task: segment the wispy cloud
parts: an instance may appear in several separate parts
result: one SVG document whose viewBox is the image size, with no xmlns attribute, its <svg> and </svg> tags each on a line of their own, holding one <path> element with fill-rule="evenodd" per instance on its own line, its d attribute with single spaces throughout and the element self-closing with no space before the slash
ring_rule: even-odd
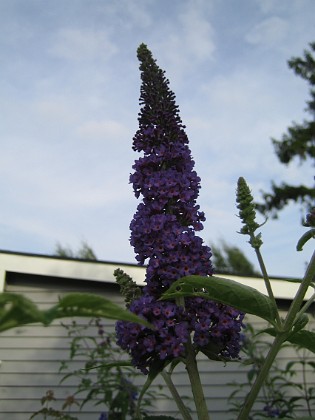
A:
<svg viewBox="0 0 315 420">
<path fill-rule="evenodd" d="M 233 243 L 247 243 L 234 232 L 239 229 L 234 196 L 237 176 L 246 176 L 254 192 L 269 186 L 270 179 L 305 180 L 310 173 L 297 165 L 287 168 L 277 163 L 269 137 L 279 138 L 291 121 L 303 119 L 307 90 L 304 81 L 297 82 L 285 64 L 292 54 L 300 54 L 315 35 L 313 18 L 315 6 L 312 0 L 282 2 L 245 0 L 240 3 L 245 13 L 236 13 L 230 3 L 205 0 L 161 0 L 77 1 L 75 9 L 65 8 L 62 2 L 49 2 L 40 8 L 37 1 L 19 1 L 0 4 L 0 56 L 2 63 L 0 110 L 2 121 L 0 126 L 1 146 L 0 162 L 1 220 L 1 247 L 29 251 L 50 252 L 57 241 L 75 246 L 84 238 L 94 247 L 98 258 L 133 261 L 133 253 L 128 242 L 130 221 L 138 203 L 128 182 L 134 159 L 139 156 L 131 150 L 132 138 L 137 127 L 138 100 L 140 83 L 136 50 L 140 42 L 147 43 L 160 67 L 164 69 L 178 100 L 202 184 L 199 203 L 207 216 L 203 238 L 208 241 L 221 237 Z M 284 250 L 286 244 L 272 236 L 273 243 L 279 245 L 278 254 Z M 287 272 L 295 270 L 293 258 L 287 266 Z M 286 222 L 279 222 L 279 230 L 284 233 Z"/>
<path fill-rule="evenodd" d="M 273 16 L 263 20 L 252 28 L 248 33 L 245 38 L 248 43 L 255 45 L 260 45 L 266 47 L 275 47 L 282 44 L 285 40 L 290 30 L 290 26 L 288 22 L 282 18 L 275 16 Z"/>
<path fill-rule="evenodd" d="M 88 120 L 78 127 L 77 131 L 78 135 L 82 138 L 94 140 L 99 140 L 106 141 L 107 139 L 113 141 L 111 142 L 117 141 L 121 142 L 122 141 L 130 136 L 130 130 L 126 127 L 120 121 L 110 120 L 106 120 L 98 121 Z"/>
<path fill-rule="evenodd" d="M 50 54 L 56 57 L 66 59 L 68 60 L 83 61 L 93 60 L 100 57 L 100 53 L 102 50 L 102 58 L 108 59 L 112 57 L 118 50 L 114 42 L 111 41 L 109 35 L 106 31 L 100 30 L 94 31 L 90 30 L 65 28 L 58 31 L 53 39 L 52 44 L 49 50 Z"/>
</svg>

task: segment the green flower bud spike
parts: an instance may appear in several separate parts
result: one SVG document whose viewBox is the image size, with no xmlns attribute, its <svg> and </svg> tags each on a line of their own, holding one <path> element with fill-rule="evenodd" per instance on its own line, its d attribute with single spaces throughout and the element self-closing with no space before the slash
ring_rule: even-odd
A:
<svg viewBox="0 0 315 420">
<path fill-rule="evenodd" d="M 261 232 L 257 235 L 254 234 L 257 229 L 263 225 L 266 221 L 262 224 L 259 225 L 255 220 L 256 218 L 255 206 L 253 202 L 253 198 L 250 190 L 244 178 L 240 177 L 238 180 L 237 189 L 237 195 L 236 200 L 238 204 L 237 207 L 239 210 L 239 215 L 244 225 L 241 229 L 239 233 L 243 234 L 247 234 L 251 237 L 249 242 L 254 249 L 259 249 L 263 242 L 261 238 Z"/>
<path fill-rule="evenodd" d="M 276 320 L 279 327 L 281 326 L 281 321 L 269 278 L 262 256 L 260 252 L 260 248 L 263 242 L 261 238 L 261 233 L 255 235 L 256 230 L 266 223 L 258 224 L 255 220 L 256 218 L 255 206 L 253 202 L 253 197 L 249 188 L 244 178 L 240 177 L 238 180 L 236 195 L 237 207 L 239 210 L 239 216 L 244 225 L 241 229 L 239 233 L 247 235 L 247 233 L 250 237 L 249 243 L 254 248 L 264 280 L 268 295 L 272 302 L 276 310 Z"/>
<path fill-rule="evenodd" d="M 126 306 L 129 309 L 130 305 L 133 301 L 141 296 L 141 290 L 132 279 L 131 277 L 122 270 L 121 269 L 117 269 L 114 271 L 114 275 L 116 279 L 116 282 L 119 284 L 121 293 L 125 300 Z"/>
</svg>

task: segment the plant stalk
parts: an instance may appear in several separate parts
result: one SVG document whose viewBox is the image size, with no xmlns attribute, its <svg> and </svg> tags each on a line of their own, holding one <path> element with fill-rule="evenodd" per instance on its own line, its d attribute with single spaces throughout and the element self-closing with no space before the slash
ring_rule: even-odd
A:
<svg viewBox="0 0 315 420">
<path fill-rule="evenodd" d="M 197 364 L 195 352 L 192 345 L 191 341 L 189 336 L 188 342 L 185 344 L 186 352 L 186 369 L 189 376 L 190 381 L 194 399 L 197 413 L 199 420 L 210 420 L 210 418 L 207 407 L 202 386 L 198 369 Z"/>
<path fill-rule="evenodd" d="M 298 312 L 297 317 L 298 318 L 303 315 L 314 302 L 315 300 L 315 292 L 303 306 L 301 310 Z"/>
<path fill-rule="evenodd" d="M 183 420 L 192 420 L 192 418 L 187 408 L 184 404 L 173 382 L 172 381 L 170 374 L 162 370 L 161 374 L 173 397 L 180 412 L 182 416 Z"/>
<path fill-rule="evenodd" d="M 285 320 L 284 329 L 287 330 L 291 328 L 301 307 L 303 303 L 303 300 L 308 289 L 315 276 L 315 250 L 308 266 L 302 282 L 301 283 L 294 299 L 292 302 Z"/>
<path fill-rule="evenodd" d="M 276 337 L 270 349 L 258 375 L 249 393 L 246 398 L 245 402 L 237 419 L 238 420 L 248 420 L 250 412 L 254 403 L 255 403 L 256 399 L 263 384 L 274 361 L 283 343 L 287 339 L 288 334 L 284 333 L 279 333 Z"/>
<path fill-rule="evenodd" d="M 255 251 L 258 261 L 263 277 L 268 294 L 269 297 L 273 303 L 276 309 L 276 320 L 278 327 L 280 327 L 282 323 L 279 313 L 275 298 L 273 292 L 268 274 L 265 266 L 264 261 L 259 248 L 255 248 Z"/>
<path fill-rule="evenodd" d="M 251 390 L 246 399 L 238 418 L 238 420 L 247 420 L 252 407 L 266 378 L 271 367 L 282 345 L 286 340 L 291 331 L 304 298 L 308 288 L 315 276 L 315 250 L 307 269 L 303 280 L 291 305 L 285 320 L 282 331 L 276 336 L 263 365 L 255 381 Z"/>
<path fill-rule="evenodd" d="M 186 355 L 185 360 L 186 368 L 190 381 L 194 400 L 198 417 L 199 420 L 210 420 L 210 418 L 204 395 L 203 387 L 202 386 L 198 369 L 196 358 L 196 354 L 191 342 L 191 338 L 188 336 L 188 340 L 185 344 Z M 177 297 L 176 300 L 176 304 L 185 308 L 185 301 L 183 297 Z"/>
</svg>

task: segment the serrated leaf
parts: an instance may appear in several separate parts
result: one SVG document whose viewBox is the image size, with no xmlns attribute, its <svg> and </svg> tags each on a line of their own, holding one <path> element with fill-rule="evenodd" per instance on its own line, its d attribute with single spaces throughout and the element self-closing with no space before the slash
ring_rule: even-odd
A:
<svg viewBox="0 0 315 420">
<path fill-rule="evenodd" d="M 161 300 L 171 300 L 180 297 L 201 297 L 222 303 L 226 305 L 231 306 L 243 312 L 255 315 L 266 320 L 274 325 L 275 323 L 277 309 L 269 297 L 261 293 L 252 287 L 244 285 L 229 279 L 213 276 L 207 277 L 192 275 L 180 279 L 173 283 L 169 289 L 162 295 Z"/>
</svg>

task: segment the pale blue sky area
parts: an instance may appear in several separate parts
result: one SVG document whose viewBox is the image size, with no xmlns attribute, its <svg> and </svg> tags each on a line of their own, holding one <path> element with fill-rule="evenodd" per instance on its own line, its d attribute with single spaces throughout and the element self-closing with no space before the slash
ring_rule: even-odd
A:
<svg viewBox="0 0 315 420">
<path fill-rule="evenodd" d="M 311 0 L 174 0 L 26 0 L 0 0 L 0 145 L 0 249 L 51 254 L 57 242 L 77 248 L 82 240 L 86 240 L 101 260 L 135 262 L 133 251 L 129 244 L 129 224 L 138 203 L 128 182 L 133 160 L 139 156 L 131 150 L 132 138 L 137 128 L 138 105 L 140 82 L 136 49 L 141 42 L 146 43 L 160 66 L 164 69 L 177 98 L 183 122 L 186 126 L 197 171 L 203 181 L 199 203 L 207 218 L 202 235 L 204 241 L 217 243 L 221 239 L 242 248 L 251 260 L 255 260 L 246 238 L 236 233 L 240 228 L 235 202 L 235 189 L 238 176 L 244 176 L 258 199 L 261 189 L 269 190 L 270 181 L 312 185 L 314 171 L 310 164 L 300 166 L 297 161 L 287 167 L 280 164 L 275 156 L 270 137 L 280 138 L 290 124 L 310 117 L 304 111 L 309 87 L 288 69 L 287 60 L 302 53 L 315 38 L 315 2 Z M 296 242 L 306 229 L 300 226 L 301 215 L 297 206 L 291 206 L 275 221 L 271 221 L 262 228 L 264 241 L 263 252 L 271 275 L 302 276 L 305 263 L 312 251 L 314 244 L 308 244 L 303 254 L 295 252 Z"/>
</svg>

